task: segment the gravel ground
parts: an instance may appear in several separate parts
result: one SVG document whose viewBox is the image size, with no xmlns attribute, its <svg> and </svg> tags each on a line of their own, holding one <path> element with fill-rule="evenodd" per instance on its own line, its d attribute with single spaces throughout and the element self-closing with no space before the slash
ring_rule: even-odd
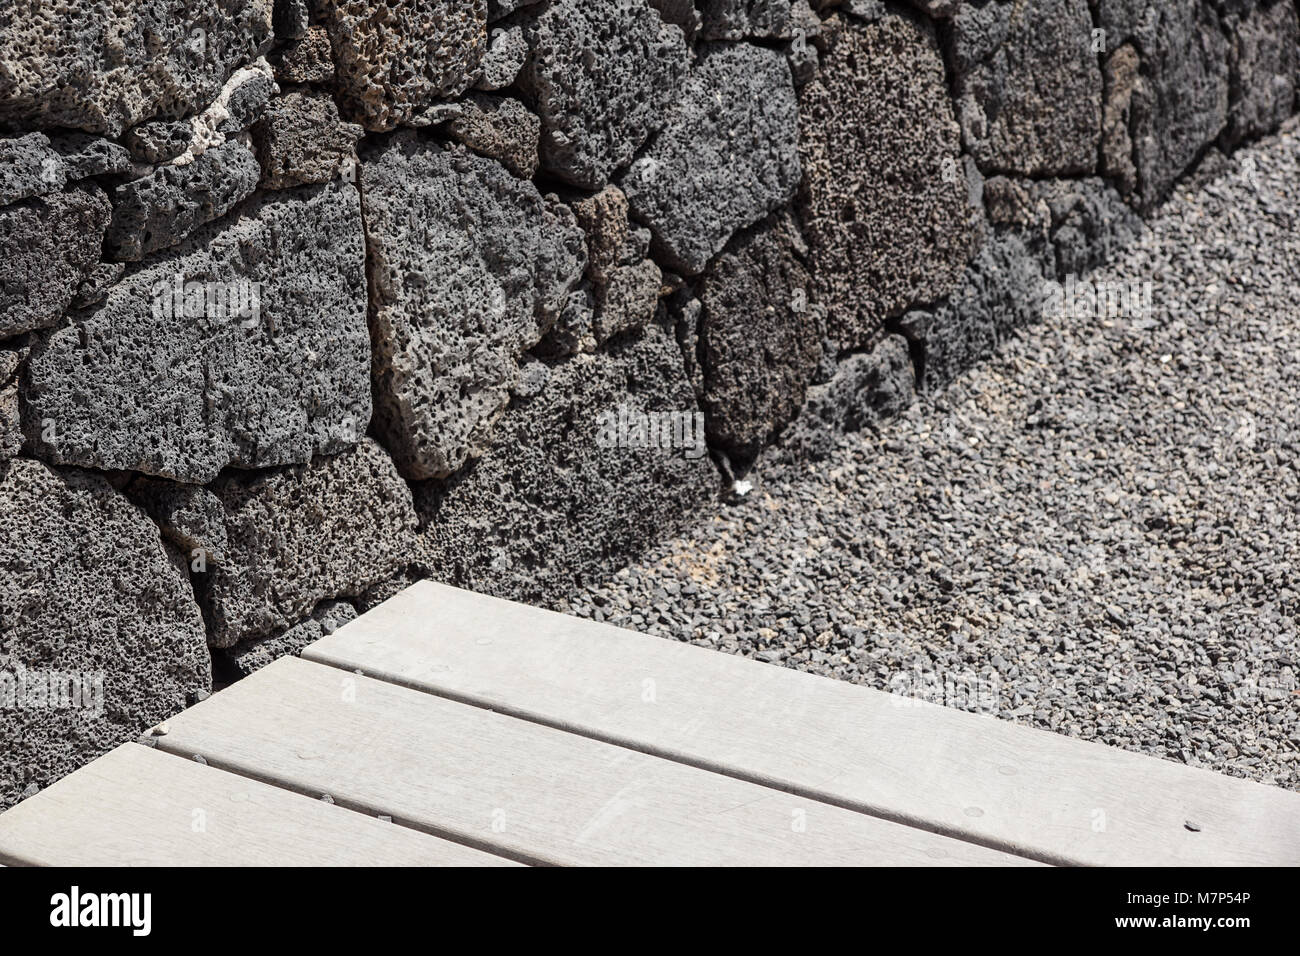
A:
<svg viewBox="0 0 1300 956">
<path fill-rule="evenodd" d="M 832 458 L 797 473 L 760 473 L 754 491 L 558 609 L 640 630 L 1001 717 L 1012 721 L 1297 789 L 1300 785 L 1300 647 L 1293 556 L 1300 552 L 1300 300 L 1300 139 L 1293 129 L 1229 159 L 1218 177 L 1181 189 L 1126 256 L 1091 279 L 1153 281 L 1154 315 L 1135 320 L 1064 319 L 1006 342 L 998 357 L 874 433 L 847 436 Z"/>
</svg>

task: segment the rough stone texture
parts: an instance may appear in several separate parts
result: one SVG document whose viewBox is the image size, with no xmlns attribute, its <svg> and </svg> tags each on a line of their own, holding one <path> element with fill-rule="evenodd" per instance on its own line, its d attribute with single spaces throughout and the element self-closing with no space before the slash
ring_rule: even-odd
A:
<svg viewBox="0 0 1300 956">
<path fill-rule="evenodd" d="M 593 351 L 596 345 L 593 332 L 593 317 L 594 307 L 590 290 L 585 287 L 571 293 L 552 327 L 532 351 L 541 356 L 556 358 L 574 354 L 582 350 Z"/>
<path fill-rule="evenodd" d="M 218 670 L 224 671 L 230 679 L 243 678 L 283 656 L 298 656 L 302 650 L 358 617 L 357 609 L 350 603 L 343 601 L 324 601 L 316 608 L 308 619 L 279 634 L 256 640 L 231 648 L 217 651 L 213 658 Z"/>
<path fill-rule="evenodd" d="M 1130 41 L 1139 53 L 1141 68 L 1130 91 L 1119 83 L 1109 92 L 1129 100 L 1128 121 L 1136 180 L 1132 191 L 1134 201 L 1146 209 L 1161 199 L 1207 144 L 1212 143 L 1226 126 L 1229 101 L 1229 46 L 1220 18 L 1209 0 L 1192 0 L 1175 4 L 1146 0 L 1098 0 L 1099 19 L 1111 48 Z"/>
<path fill-rule="evenodd" d="M 333 79 L 335 73 L 329 34 L 322 26 L 311 25 L 304 37 L 287 46 L 271 58 L 276 78 L 284 83 L 325 83 Z"/>
<path fill-rule="evenodd" d="M 310 10 L 308 0 L 274 0 L 273 23 L 275 35 L 279 40 L 290 40 L 303 38 L 308 30 Z"/>
<path fill-rule="evenodd" d="M 81 280 L 98 265 L 102 239 L 112 211 L 107 196 L 97 188 L 89 185 L 0 209 L 0 339 L 35 329 L 50 327 L 61 318 Z"/>
<path fill-rule="evenodd" d="M 595 287 L 595 308 L 592 327 L 597 343 L 603 343 L 614 336 L 642 327 L 653 318 L 657 309 L 662 282 L 662 272 L 656 263 L 648 259 L 642 259 L 614 267 L 607 275 L 605 281 Z"/>
<path fill-rule="evenodd" d="M 67 171 L 64 159 L 52 146 L 48 137 L 41 133 L 31 133 L 24 136 L 12 138 L 0 138 L 0 207 L 26 198 L 45 195 L 62 189 L 67 179 Z"/>
<path fill-rule="evenodd" d="M 342 174 L 353 175 L 357 164 L 356 143 L 364 131 L 359 125 L 342 122 L 333 99 L 326 94 L 309 91 L 292 91 L 273 100 L 263 116 L 252 128 L 251 134 L 261 168 L 261 185 L 265 188 L 279 189 L 303 184 L 328 182 Z"/>
<path fill-rule="evenodd" d="M 1296 9 L 1291 0 L 1277 0 L 1271 3 L 1238 1 L 1229 5 L 1230 13 L 1224 18 L 1224 26 L 1230 39 L 1229 58 L 1229 110 L 1228 123 L 1223 135 L 1225 145 L 1233 146 L 1249 138 L 1260 136 L 1274 129 L 1295 109 L 1298 29 Z"/>
<path fill-rule="evenodd" d="M 66 169 L 67 177 L 70 182 L 96 176 L 129 173 L 132 167 L 130 154 L 123 146 L 101 137 L 80 133 L 69 133 L 53 137 L 52 145 L 62 158 Z"/>
<path fill-rule="evenodd" d="M 212 564 L 199 587 L 212 647 L 226 647 L 287 628 L 308 615 L 321 601 L 356 594 L 386 578 L 411 559 L 416 520 L 410 491 L 381 447 L 368 438 L 354 448 L 335 456 L 317 458 L 309 464 L 250 475 L 227 473 L 210 487 L 222 504 L 227 542 L 225 559 Z"/>
<path fill-rule="evenodd" d="M 514 83 L 528 56 L 529 48 L 522 25 L 516 25 L 511 27 L 492 31 L 490 41 L 481 65 L 481 72 L 475 87 L 480 90 L 493 91 L 507 87 Z"/>
<path fill-rule="evenodd" d="M 412 134 L 402 134 L 363 159 L 365 210 L 368 235 L 377 424 L 402 473 L 409 478 L 444 477 L 484 451 L 517 376 L 517 357 L 537 343 L 562 310 L 585 265 L 582 234 L 567 206 L 539 194 L 531 182 L 517 179 L 497 163 L 459 148 L 443 149 Z"/>
<path fill-rule="evenodd" d="M 126 147 L 134 158 L 143 163 L 156 164 L 169 162 L 179 156 L 187 150 L 194 133 L 193 126 L 186 120 L 160 120 L 143 123 L 127 131 L 123 138 Z"/>
<path fill-rule="evenodd" d="M 20 451 L 24 440 L 21 428 L 19 401 L 19 380 L 22 363 L 25 358 L 25 351 L 0 349 L 0 461 L 17 455 Z"/>
<path fill-rule="evenodd" d="M 541 123 L 539 119 L 516 99 L 474 94 L 463 101 L 463 112 L 448 123 L 448 130 L 455 139 L 476 152 L 500 162 L 519 177 L 529 179 L 536 173 L 539 162 L 538 152 Z"/>
<path fill-rule="evenodd" d="M 136 477 L 123 491 L 158 524 L 164 537 L 181 551 L 185 561 L 215 563 L 226 559 L 227 539 L 222 502 L 204 486 L 184 484 L 147 477 Z M 202 572 L 202 568 L 191 566 L 197 572 Z"/>
<path fill-rule="evenodd" d="M 267 63 L 267 70 L 253 69 L 244 70 L 236 85 L 232 86 L 221 106 L 223 115 L 215 125 L 218 131 L 227 134 L 235 133 L 244 130 L 258 120 L 278 89 Z"/>
<path fill-rule="evenodd" d="M 868 26 L 836 17 L 827 22 L 827 48 L 820 77 L 803 88 L 800 97 L 801 152 L 807 175 L 799 212 L 810 248 L 815 300 L 827 307 L 827 333 L 842 350 L 866 346 L 879 337 L 885 319 L 918 302 L 936 301 L 951 291 L 962 274 L 973 240 L 965 167 L 958 161 L 960 134 L 946 90 L 943 65 L 931 31 L 904 17 L 891 14 Z"/>
<path fill-rule="evenodd" d="M 363 239 L 356 188 L 341 183 L 270 194 L 250 202 L 236 221 L 204 227 L 177 249 L 151 258 L 111 289 L 104 303 L 36 344 L 29 366 L 28 421 L 33 432 L 49 432 L 41 422 L 54 424 L 51 437 L 35 436 L 37 453 L 51 462 L 136 471 L 196 483 L 211 481 L 224 466 L 255 468 L 302 462 L 352 446 L 364 432 L 370 416 Z M 184 283 L 210 283 L 222 294 L 207 308 L 201 294 L 176 309 L 171 291 L 178 275 Z M 242 314 L 222 308 L 238 293 L 259 293 Z"/>
<path fill-rule="evenodd" d="M 1092 19 L 1087 0 L 997 0 L 981 5 L 963 4 L 952 21 L 952 56 L 959 115 L 966 145 L 985 172 L 1006 172 L 1035 176 L 1092 173 L 1095 169 L 1100 130 L 1102 79 L 1092 44 Z"/>
<path fill-rule="evenodd" d="M 914 310 L 899 320 L 899 328 L 911 340 L 918 343 L 924 350 L 922 385 L 928 393 L 941 388 L 963 371 L 992 355 L 1001 340 L 1014 329 L 1030 325 L 1041 318 L 1043 276 L 1041 263 L 1018 235 L 1008 233 L 989 240 L 972 261 L 960 285 L 950 297 L 932 310 Z"/>
<path fill-rule="evenodd" d="M 694 41 L 702 23 L 702 19 L 693 0 L 647 0 L 648 4 L 658 12 L 665 23 L 675 25 L 681 30 L 688 41 Z"/>
<path fill-rule="evenodd" d="M 17 707 L 0 697 L 0 810 L 14 803 L 31 784 L 43 788 L 89 759 L 133 738 L 210 690 L 211 674 L 202 620 L 184 571 L 166 554 L 156 526 L 100 478 L 75 471 L 59 472 L 29 459 L 0 462 L 0 696 L 23 669 L 29 691 L 42 677 L 48 689 L 52 671 L 78 677 L 91 689 L 102 678 L 102 696 L 92 693 L 82 708 L 53 708 L 47 699 Z"/>
<path fill-rule="evenodd" d="M 809 387 L 804 406 L 799 416 L 783 434 L 773 452 L 774 461 L 800 463 L 823 459 L 835 450 L 844 435 L 876 427 L 894 417 L 911 404 L 915 397 L 915 370 L 907 340 L 898 335 L 889 335 L 871 351 L 851 354 L 839 362 L 829 381 Z"/>
<path fill-rule="evenodd" d="M 640 0 L 559 0 L 526 26 L 530 53 L 519 80 L 542 124 L 541 155 L 544 168 L 565 181 L 584 188 L 598 189 L 630 161 L 648 137 L 663 124 L 665 108 L 671 103 L 690 60 L 682 32 L 663 23 L 656 12 Z"/>
<path fill-rule="evenodd" d="M 76 310 L 88 308 L 102 301 L 107 296 L 109 288 L 119 280 L 125 272 L 126 264 L 119 262 L 101 262 L 82 277 L 71 300 L 69 307 Z"/>
<path fill-rule="evenodd" d="M 1095 178 L 1078 180 L 1050 180 L 1032 184 L 1034 196 L 1046 205 L 1050 216 L 1050 240 L 1054 255 L 1056 276 L 1061 277 L 1071 274 L 1078 276 L 1116 258 L 1142 231 L 1141 221 L 1109 184 Z"/>
<path fill-rule="evenodd" d="M 788 65 L 778 51 L 743 44 L 711 46 L 704 51 L 665 118 L 664 128 L 619 182 L 635 217 L 649 226 L 654 237 L 656 254 L 670 267 L 689 275 L 698 274 L 738 229 L 746 228 L 789 201 L 798 185 L 801 171 L 798 147 L 798 109 Z"/>
<path fill-rule="evenodd" d="M 1124 195 L 1132 195 L 1137 188 L 1137 171 L 1130 128 L 1133 93 L 1137 86 L 1141 60 L 1137 49 L 1131 44 L 1125 44 L 1114 50 L 1107 58 L 1104 65 L 1105 97 L 1103 109 L 1100 171 L 1115 183 Z"/>
<path fill-rule="evenodd" d="M 205 152 L 190 164 L 162 166 L 151 175 L 117 187 L 113 194 L 113 217 L 104 239 L 108 257 L 122 261 L 137 261 L 149 254 L 178 244 L 197 228 L 222 216 L 254 192 L 261 174 L 256 158 L 243 143 L 232 141 Z"/>
<path fill-rule="evenodd" d="M 12 0 L 0 25 L 0 122 L 22 126 L 67 127 L 115 137 L 131 126 L 155 117 L 180 118 L 212 100 L 234 68 L 257 57 L 271 37 L 271 0 L 223 0 L 197 5 L 189 0 Z"/>
<path fill-rule="evenodd" d="M 703 0 L 698 4 L 702 21 L 700 37 L 705 40 L 739 40 L 749 38 L 776 39 L 789 39 L 793 31 L 790 0 Z"/>
<path fill-rule="evenodd" d="M 555 366 L 544 388 L 534 397 L 513 403 L 500 425 L 497 449 L 445 482 L 417 485 L 415 498 L 423 520 L 421 568 L 428 576 L 472 589 L 528 602 L 546 593 L 567 593 L 579 580 L 635 552 L 707 505 L 716 492 L 717 474 L 707 455 L 690 461 L 679 451 L 598 447 L 599 415 L 622 404 L 636 409 L 695 411 L 694 394 L 681 373 L 681 358 L 672 335 L 653 323 L 640 336 L 615 340 L 602 352 L 581 355 Z"/>
<path fill-rule="evenodd" d="M 807 253 L 792 221 L 776 215 L 733 239 L 700 285 L 700 349 L 705 385 L 702 406 L 706 414 L 709 438 L 735 459 L 752 460 L 773 435 L 798 414 L 812 373 L 821 359 L 819 312 L 810 304 L 808 272 L 799 257 Z"/>
<path fill-rule="evenodd" d="M 346 117 L 376 131 L 389 130 L 411 118 L 421 108 L 440 98 L 457 96 L 473 84 L 486 47 L 487 0 L 312 0 L 314 16 L 329 31 L 337 73 L 341 106 Z"/>
<path fill-rule="evenodd" d="M 626 197 L 617 186 L 610 185 L 594 195 L 581 198 L 571 204 L 576 217 L 586 236 L 588 253 L 587 274 L 594 282 L 603 281 L 607 274 L 619 264 L 629 237 L 628 207 Z"/>
</svg>

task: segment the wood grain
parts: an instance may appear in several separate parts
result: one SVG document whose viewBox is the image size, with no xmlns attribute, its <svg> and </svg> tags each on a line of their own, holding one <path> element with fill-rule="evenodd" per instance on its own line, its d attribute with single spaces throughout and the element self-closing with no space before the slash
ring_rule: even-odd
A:
<svg viewBox="0 0 1300 956">
<path fill-rule="evenodd" d="M 210 762 L 311 795 L 328 794 L 336 801 L 531 862 L 568 865 L 1024 864 L 1019 858 L 481 709 L 295 658 L 283 658 L 172 719 L 158 745 L 180 755 L 200 754 Z"/>
<path fill-rule="evenodd" d="M 306 658 L 503 712 L 806 796 L 1054 863 L 1130 865 L 1300 865 L 1300 796 L 1282 790 L 916 701 L 668 640 L 639 634 L 423 581 L 305 650 Z"/>
<path fill-rule="evenodd" d="M 389 866 L 515 866 L 511 861 L 143 746 L 125 744 L 0 815 L 0 855 L 12 864 L 48 866 Z"/>
</svg>

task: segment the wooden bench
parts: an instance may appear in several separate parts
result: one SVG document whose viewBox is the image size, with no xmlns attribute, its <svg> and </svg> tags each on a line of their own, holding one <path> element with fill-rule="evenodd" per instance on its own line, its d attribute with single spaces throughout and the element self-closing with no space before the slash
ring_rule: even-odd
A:
<svg viewBox="0 0 1300 956">
<path fill-rule="evenodd" d="M 301 659 L 283 658 L 172 719 L 154 748 L 129 743 L 0 816 L 0 862 L 10 864 L 253 864 L 898 865 L 1203 865 L 1300 864 L 1300 795 L 1163 761 L 438 585 L 423 581 L 305 650 Z"/>
</svg>

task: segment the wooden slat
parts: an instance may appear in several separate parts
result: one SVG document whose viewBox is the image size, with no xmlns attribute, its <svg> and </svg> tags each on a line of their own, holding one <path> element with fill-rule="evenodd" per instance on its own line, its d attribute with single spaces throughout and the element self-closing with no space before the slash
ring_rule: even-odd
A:
<svg viewBox="0 0 1300 956">
<path fill-rule="evenodd" d="M 564 864 L 1022 864 L 1018 858 L 647 755 L 299 659 L 285 657 L 172 719 L 159 746 L 310 794 L 327 793 L 342 804 L 392 816 L 395 820 L 499 850 L 525 862 Z"/>
<path fill-rule="evenodd" d="M 881 692 L 462 591 L 423 581 L 307 649 L 306 658 L 475 704 L 851 808 L 949 833 L 1049 862 L 1124 865 L 1300 864 L 1300 796 L 1273 788 L 955 710 L 930 706 Z"/>
<path fill-rule="evenodd" d="M 146 747 L 127 743 L 0 815 L 0 856 L 12 864 L 56 866 L 331 866 L 414 865 L 481 866 L 516 865 L 512 861 Z"/>
</svg>

